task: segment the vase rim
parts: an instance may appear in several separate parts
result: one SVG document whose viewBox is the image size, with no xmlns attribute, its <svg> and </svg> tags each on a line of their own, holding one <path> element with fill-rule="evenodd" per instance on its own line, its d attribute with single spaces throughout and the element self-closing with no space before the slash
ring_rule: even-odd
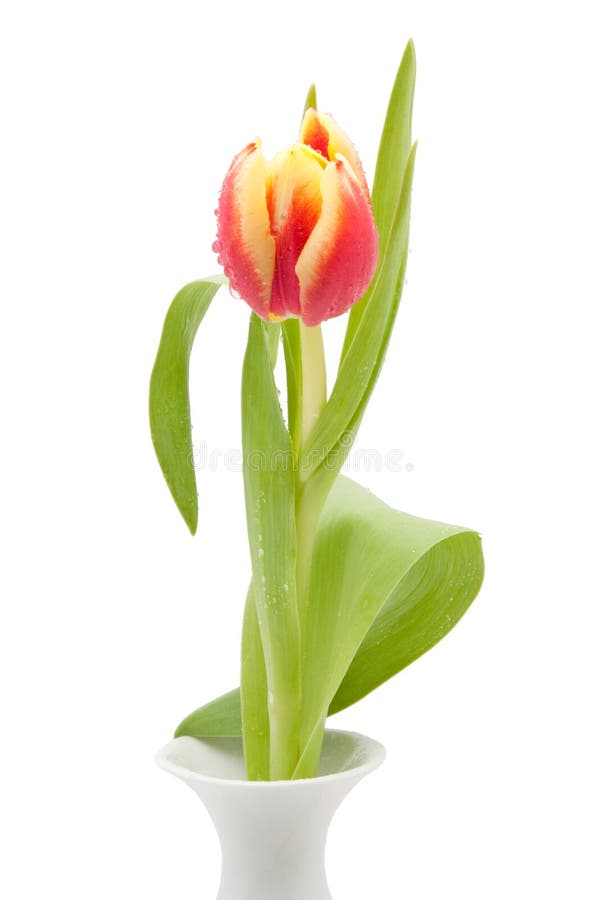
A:
<svg viewBox="0 0 600 900">
<path fill-rule="evenodd" d="M 284 787 L 292 789 L 311 784 L 315 785 L 361 778 L 377 768 L 384 761 L 386 754 L 385 747 L 376 740 L 356 732 L 338 729 L 325 729 L 325 736 L 337 736 L 349 738 L 355 742 L 357 750 L 362 750 L 367 758 L 356 765 L 310 778 L 293 779 L 270 781 L 250 781 L 246 779 L 205 774 L 170 758 L 174 751 L 182 746 L 182 742 L 196 741 L 203 742 L 241 742 L 241 737 L 230 736 L 201 738 L 186 736 L 175 738 L 160 749 L 154 758 L 159 767 L 185 780 L 189 783 L 225 785 L 247 790 L 280 790 Z"/>
</svg>

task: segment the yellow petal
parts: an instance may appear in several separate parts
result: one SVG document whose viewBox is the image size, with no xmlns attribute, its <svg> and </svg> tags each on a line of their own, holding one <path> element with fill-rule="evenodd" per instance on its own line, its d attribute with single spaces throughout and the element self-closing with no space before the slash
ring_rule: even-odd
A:
<svg viewBox="0 0 600 900">
<path fill-rule="evenodd" d="M 319 218 L 321 211 L 321 183 L 325 162 L 319 154 L 307 146 L 296 144 L 285 149 L 276 155 L 267 167 L 267 198 L 272 234 L 275 240 L 276 254 L 270 306 L 271 313 L 281 317 L 300 314 L 299 285 L 295 269 L 297 261 Z"/>
</svg>

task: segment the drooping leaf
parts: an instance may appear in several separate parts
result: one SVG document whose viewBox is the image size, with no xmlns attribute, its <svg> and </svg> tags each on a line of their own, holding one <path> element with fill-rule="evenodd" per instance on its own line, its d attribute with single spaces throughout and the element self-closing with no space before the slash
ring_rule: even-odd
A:
<svg viewBox="0 0 600 900">
<path fill-rule="evenodd" d="M 198 498 L 193 460 L 188 379 L 190 354 L 197 330 L 216 292 L 228 280 L 221 276 L 213 276 L 186 285 L 175 297 L 167 313 L 150 383 L 149 411 L 152 439 L 158 460 L 174 500 L 192 534 L 196 532 L 198 512 Z"/>
<path fill-rule="evenodd" d="M 268 327 L 254 313 L 251 318 L 248 342 L 243 368 L 242 401 L 242 434 L 247 525 L 251 556 L 255 605 L 264 656 L 269 696 L 269 754 L 271 778 L 288 778 L 298 755 L 298 736 L 291 725 L 296 721 L 300 702 L 300 637 L 296 594 L 295 477 L 290 437 L 282 415 L 272 369 Z M 262 705 L 263 699 L 254 692 L 245 695 L 245 722 L 255 722 L 261 718 L 263 710 L 249 711 L 253 696 Z M 243 657 L 255 666 L 253 655 Z M 250 760 L 248 769 L 259 768 Z M 246 746 L 253 746 L 249 735 Z"/>
<path fill-rule="evenodd" d="M 318 754 L 320 725 L 324 710 L 330 715 L 350 706 L 432 647 L 458 622 L 478 592 L 484 574 L 480 537 L 470 530 L 417 518 L 394 510 L 349 479 L 339 478 L 329 497 L 320 522 L 315 549 L 311 585 L 311 612 L 303 683 L 304 739 L 308 750 Z M 185 734 L 200 737 L 214 733 L 221 715 L 230 729 L 239 708 L 239 692 L 233 691 L 194 712 L 185 721 Z M 236 735 L 241 734 L 241 721 L 238 717 Z"/>
</svg>

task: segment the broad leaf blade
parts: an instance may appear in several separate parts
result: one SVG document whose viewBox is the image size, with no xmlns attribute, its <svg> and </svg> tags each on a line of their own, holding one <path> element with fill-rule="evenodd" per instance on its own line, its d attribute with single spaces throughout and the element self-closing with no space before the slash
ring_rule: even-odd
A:
<svg viewBox="0 0 600 900">
<path fill-rule="evenodd" d="M 483 561 L 479 536 L 466 529 L 418 518 L 393 510 L 350 479 L 338 478 L 323 512 L 316 542 L 311 575 L 311 605 L 303 672 L 303 745 L 318 753 L 319 745 L 313 746 L 327 715 L 352 704 L 432 647 L 457 623 L 475 597 L 483 579 Z M 296 775 L 302 775 L 303 766 L 311 763 L 304 758 Z"/>
<path fill-rule="evenodd" d="M 174 500 L 192 534 L 196 532 L 198 511 L 197 487 L 193 463 L 188 376 L 190 354 L 197 330 L 216 292 L 227 280 L 221 276 L 214 276 L 188 284 L 176 295 L 167 313 L 150 383 L 149 411 L 152 439 L 158 460 Z"/>
<path fill-rule="evenodd" d="M 315 671 L 324 655 L 334 650 L 339 668 L 344 670 L 329 712 L 334 713 L 354 703 L 405 667 L 433 646 L 453 628 L 476 597 L 483 579 L 483 561 L 480 536 L 472 530 L 413 516 L 393 509 L 364 488 L 347 478 L 340 477 L 332 491 L 321 521 L 311 576 L 312 613 L 311 634 L 307 639 L 309 668 Z M 337 598 L 333 601 L 323 602 L 323 597 Z M 337 605 L 337 619 L 332 605 Z"/>
<path fill-rule="evenodd" d="M 442 639 L 459 620 L 474 600 L 483 580 L 483 564 L 480 536 L 473 531 L 459 531 L 440 540 L 419 559 L 392 591 L 360 645 L 329 708 L 330 715 L 356 702 L 414 661 Z M 404 523 L 399 518 L 395 527 L 410 529 L 412 517 L 404 516 Z"/>
</svg>

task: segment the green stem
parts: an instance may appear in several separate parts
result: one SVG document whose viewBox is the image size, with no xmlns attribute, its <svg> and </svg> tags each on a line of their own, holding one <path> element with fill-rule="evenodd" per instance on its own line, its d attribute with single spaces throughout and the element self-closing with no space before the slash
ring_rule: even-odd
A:
<svg viewBox="0 0 600 900">
<path fill-rule="evenodd" d="M 327 397 L 325 359 L 321 326 L 308 327 L 299 321 L 301 357 L 302 385 L 302 399 L 300 436 L 301 448 L 305 445 L 316 422 L 325 405 Z"/>
<path fill-rule="evenodd" d="M 296 584 L 300 632 L 303 645 L 306 637 L 310 607 L 310 578 L 313 549 L 320 515 L 330 487 L 318 478 L 304 480 L 299 470 L 296 479 L 296 535 L 297 543 Z M 302 384 L 301 401 L 299 413 L 300 426 L 299 430 L 300 458 L 323 409 L 327 400 L 325 360 L 321 327 L 308 328 L 300 324 L 300 337 Z M 303 764 L 294 770 L 292 777 L 312 777 L 317 774 L 320 751 L 320 741 L 311 742 L 311 752 L 307 754 L 300 740 L 300 758 Z"/>
<path fill-rule="evenodd" d="M 299 322 L 300 339 L 302 386 L 300 416 L 300 459 L 304 447 L 326 403 L 327 395 L 325 359 L 321 326 L 308 327 Z M 299 471 L 296 481 L 296 526 L 297 548 L 296 579 L 297 597 L 301 636 L 305 631 L 306 619 L 309 601 L 309 586 L 311 558 L 318 521 L 325 498 L 320 490 L 315 490 L 315 483 L 303 482 Z"/>
<path fill-rule="evenodd" d="M 300 723 L 301 711 L 300 696 L 297 683 L 291 683 L 285 686 L 279 682 L 276 694 L 269 698 L 270 748 L 270 780 L 290 780 L 298 764 L 300 755 Z"/>
</svg>

